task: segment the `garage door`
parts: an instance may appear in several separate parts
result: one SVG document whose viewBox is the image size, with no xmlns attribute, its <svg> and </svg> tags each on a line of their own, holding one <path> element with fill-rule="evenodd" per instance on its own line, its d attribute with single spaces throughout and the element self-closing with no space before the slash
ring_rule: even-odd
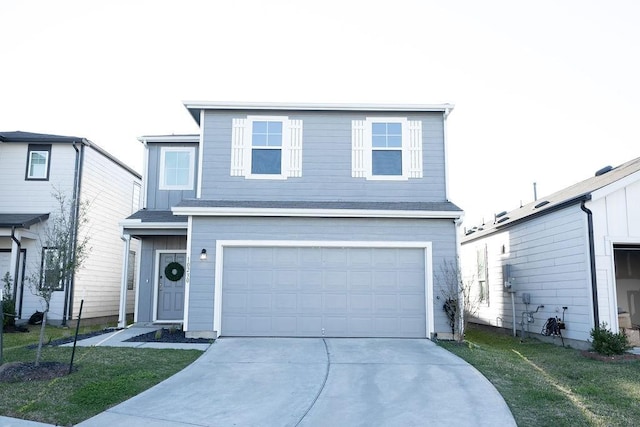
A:
<svg viewBox="0 0 640 427">
<path fill-rule="evenodd" d="M 389 337 L 426 337 L 425 292 L 425 257 L 423 248 L 266 247 L 225 247 L 223 255 L 221 335 L 232 336 Z"/>
</svg>

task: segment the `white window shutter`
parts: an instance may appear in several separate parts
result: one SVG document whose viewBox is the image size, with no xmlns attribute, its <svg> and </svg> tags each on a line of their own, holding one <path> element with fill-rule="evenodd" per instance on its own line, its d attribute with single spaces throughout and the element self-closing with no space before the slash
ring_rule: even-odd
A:
<svg viewBox="0 0 640 427">
<path fill-rule="evenodd" d="M 248 166 L 245 159 L 247 152 L 245 134 L 249 134 L 250 137 L 250 132 L 246 129 L 248 120 L 244 119 L 240 119 L 234 118 L 232 122 L 232 136 L 231 159 L 231 167 L 230 176 L 246 176 L 245 164 L 247 168 Z"/>
<path fill-rule="evenodd" d="M 366 137 L 365 133 L 366 129 L 366 120 L 352 120 L 352 177 L 367 177 L 367 158 L 371 155 L 369 150 L 366 149 Z"/>
<path fill-rule="evenodd" d="M 302 177 L 302 134 L 303 136 L 302 127 L 302 120 L 289 120 L 288 124 L 289 130 L 289 144 L 288 151 L 283 146 L 283 166 L 285 163 L 285 151 L 287 151 L 289 156 L 288 163 L 289 167 L 286 176 L 291 177 Z"/>
<path fill-rule="evenodd" d="M 422 121 L 408 121 L 409 141 L 409 165 L 408 178 L 423 178 L 423 167 L 422 144 Z"/>
</svg>

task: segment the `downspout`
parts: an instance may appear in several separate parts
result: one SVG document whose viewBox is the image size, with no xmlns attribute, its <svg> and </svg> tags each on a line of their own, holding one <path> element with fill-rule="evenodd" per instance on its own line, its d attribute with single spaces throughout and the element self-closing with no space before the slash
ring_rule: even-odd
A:
<svg viewBox="0 0 640 427">
<path fill-rule="evenodd" d="M 15 235 L 16 227 L 12 225 L 11 232 L 11 240 L 16 244 L 18 249 L 17 254 L 17 259 L 14 268 L 14 276 L 13 274 L 14 279 L 13 300 L 16 301 L 17 295 L 17 289 L 18 285 L 20 268 L 21 246 L 21 241 L 16 238 Z"/>
<path fill-rule="evenodd" d="M 463 221 L 463 217 L 462 215 L 453 221 L 456 227 L 455 230 L 456 264 L 457 271 L 462 277 L 462 273 L 460 263 L 460 250 L 461 244 L 460 244 L 462 228 L 461 228 Z M 463 338 L 465 333 L 464 310 L 464 295 L 458 295 L 459 307 L 458 306 L 459 317 L 458 321 L 460 322 L 459 332 L 461 341 Z M 453 338 L 455 341 L 455 333 Z M 463 293 L 465 291 L 460 291 Z"/>
<path fill-rule="evenodd" d="M 76 152 L 76 157 L 74 175 L 74 181 L 72 201 L 72 223 L 70 241 L 71 245 L 70 250 L 70 257 L 75 258 L 76 246 L 77 246 L 78 224 L 80 209 L 80 193 L 82 168 L 84 153 L 84 140 L 79 150 L 75 141 L 72 146 Z M 68 283 L 65 289 L 65 293 L 62 324 L 64 327 L 67 323 L 67 319 L 71 319 L 73 314 L 73 303 L 74 287 L 75 271 L 71 271 L 68 278 Z"/>
<path fill-rule="evenodd" d="M 586 200 L 582 200 L 581 205 L 581 209 L 587 214 L 588 232 L 589 246 L 590 266 L 591 282 L 592 290 L 593 310 L 595 329 L 598 329 L 600 324 L 599 315 L 597 285 L 596 273 L 595 252 L 592 211 L 587 208 L 585 204 Z"/>
</svg>

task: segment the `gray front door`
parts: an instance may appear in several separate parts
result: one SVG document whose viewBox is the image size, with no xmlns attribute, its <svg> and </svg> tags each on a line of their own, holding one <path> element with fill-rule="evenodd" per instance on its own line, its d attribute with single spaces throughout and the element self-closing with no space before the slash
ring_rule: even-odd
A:
<svg viewBox="0 0 640 427">
<path fill-rule="evenodd" d="M 158 293 L 157 320 L 176 321 L 182 321 L 184 313 L 184 299 L 186 260 L 186 254 L 182 253 L 160 253 L 160 259 L 159 270 Z"/>
</svg>

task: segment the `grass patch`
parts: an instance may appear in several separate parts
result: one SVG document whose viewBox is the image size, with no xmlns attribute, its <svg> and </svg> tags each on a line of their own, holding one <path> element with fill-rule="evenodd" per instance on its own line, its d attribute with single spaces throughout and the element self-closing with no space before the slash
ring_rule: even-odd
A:
<svg viewBox="0 0 640 427">
<path fill-rule="evenodd" d="M 519 338 L 471 326 L 466 335 L 467 343 L 463 345 L 450 342 L 439 342 L 440 345 L 473 365 L 493 383 L 504 398 L 520 427 L 545 425 L 566 426 L 636 426 L 640 417 L 640 361 L 603 362 L 585 357 L 578 350 L 562 347 L 532 339 L 521 342 Z"/>
<path fill-rule="evenodd" d="M 0 415 L 26 419 L 58 425 L 72 425 L 87 419 L 145 390 L 167 378 L 190 364 L 203 353 L 197 350 L 174 350 L 106 347 L 77 347 L 74 365 L 77 369 L 73 374 L 50 380 L 13 383 L 0 383 Z M 39 331 L 39 327 L 32 327 L 29 333 L 4 334 L 4 362 L 31 362 L 35 360 L 35 349 L 27 349 L 27 345 L 37 343 Z M 71 357 L 72 347 L 43 347 L 42 362 L 51 361 L 69 363 Z M 47 326 L 47 337 L 52 340 L 73 334 L 75 330 Z M 81 333 L 86 333 L 101 327 L 81 328 Z"/>
</svg>

